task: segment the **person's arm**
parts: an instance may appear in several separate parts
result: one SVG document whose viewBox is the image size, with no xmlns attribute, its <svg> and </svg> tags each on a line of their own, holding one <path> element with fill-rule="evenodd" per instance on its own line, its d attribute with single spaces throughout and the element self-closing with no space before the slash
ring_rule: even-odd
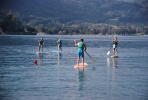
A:
<svg viewBox="0 0 148 100">
<path fill-rule="evenodd" d="M 112 43 L 113 44 L 116 42 L 113 38 Z"/>
<path fill-rule="evenodd" d="M 86 45 L 84 43 L 84 51 L 88 50 L 87 49 Z"/>
<path fill-rule="evenodd" d="M 77 46 L 78 44 L 76 40 L 74 40 L 74 45 Z"/>
</svg>

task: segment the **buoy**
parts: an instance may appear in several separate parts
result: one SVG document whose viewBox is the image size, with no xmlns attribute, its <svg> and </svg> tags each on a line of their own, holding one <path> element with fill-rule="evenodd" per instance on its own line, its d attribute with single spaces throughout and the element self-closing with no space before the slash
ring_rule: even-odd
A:
<svg viewBox="0 0 148 100">
<path fill-rule="evenodd" d="M 37 60 L 33 60 L 35 61 L 32 63 L 37 64 Z"/>
</svg>

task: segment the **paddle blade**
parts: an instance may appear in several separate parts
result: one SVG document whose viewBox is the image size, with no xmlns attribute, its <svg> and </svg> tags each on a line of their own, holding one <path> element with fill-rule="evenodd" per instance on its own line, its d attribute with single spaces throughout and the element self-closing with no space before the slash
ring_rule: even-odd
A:
<svg viewBox="0 0 148 100">
<path fill-rule="evenodd" d="M 107 55 L 110 55 L 110 51 L 109 52 L 108 50 Z"/>
</svg>

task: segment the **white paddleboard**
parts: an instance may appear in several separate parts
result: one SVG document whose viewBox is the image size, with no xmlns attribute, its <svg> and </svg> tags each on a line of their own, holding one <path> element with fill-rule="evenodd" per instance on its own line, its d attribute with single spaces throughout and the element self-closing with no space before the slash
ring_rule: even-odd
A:
<svg viewBox="0 0 148 100">
<path fill-rule="evenodd" d="M 46 54 L 45 52 L 36 52 L 37 55 L 41 55 Z"/>
<path fill-rule="evenodd" d="M 57 53 L 62 53 L 64 51 L 54 50 L 50 52 Z"/>
<path fill-rule="evenodd" d="M 43 52 L 35 52 L 38 54 L 43 54 Z"/>
</svg>

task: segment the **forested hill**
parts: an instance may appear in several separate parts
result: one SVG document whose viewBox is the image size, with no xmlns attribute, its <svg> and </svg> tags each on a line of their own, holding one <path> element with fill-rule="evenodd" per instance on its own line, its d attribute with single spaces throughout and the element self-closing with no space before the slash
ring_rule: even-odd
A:
<svg viewBox="0 0 148 100">
<path fill-rule="evenodd" d="M 35 34 L 39 32 L 43 32 L 51 34 L 101 34 L 106 35 L 115 33 L 120 34 L 132 35 L 135 34 L 148 34 L 148 1 L 146 0 L 0 0 L 0 34 Z"/>
<path fill-rule="evenodd" d="M 1 0 L 1 2 L 0 6 L 1 6 L 0 11 L 3 12 L 7 10 L 11 10 L 13 12 L 17 12 L 20 18 L 28 22 L 36 19 L 36 21 L 32 22 L 32 24 L 35 24 L 35 22 L 39 22 L 43 24 L 48 24 L 46 20 L 53 19 L 57 20 L 63 23 L 67 22 L 74 23 L 88 22 L 93 23 L 141 23 L 147 23 L 148 21 L 148 1 L 146 0 L 133 0 L 136 2 L 125 2 L 129 0 Z M 38 21 L 39 17 L 41 21 Z"/>
</svg>

